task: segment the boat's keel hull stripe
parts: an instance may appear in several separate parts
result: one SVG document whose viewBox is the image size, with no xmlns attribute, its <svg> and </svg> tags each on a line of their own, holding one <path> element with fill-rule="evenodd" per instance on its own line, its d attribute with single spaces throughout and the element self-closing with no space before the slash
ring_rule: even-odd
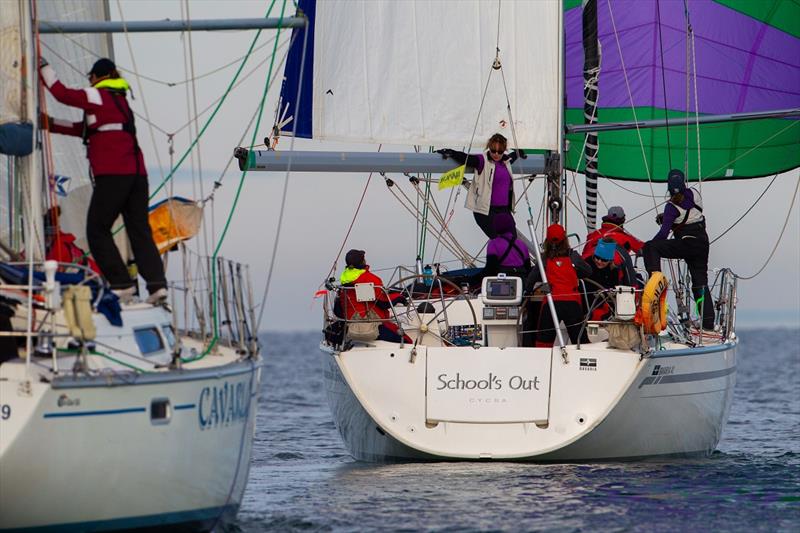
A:
<svg viewBox="0 0 800 533">
<path fill-rule="evenodd" d="M 650 376 L 643 379 L 638 388 L 641 388 L 645 385 L 666 384 L 683 383 L 708 380 L 726 376 L 736 372 L 736 366 L 724 369 L 713 371 L 684 374 L 677 374 L 661 376 Z"/>
</svg>

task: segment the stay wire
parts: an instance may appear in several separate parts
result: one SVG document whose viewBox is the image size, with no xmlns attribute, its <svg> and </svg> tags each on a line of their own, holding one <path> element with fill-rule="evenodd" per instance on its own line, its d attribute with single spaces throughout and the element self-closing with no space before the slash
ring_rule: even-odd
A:
<svg viewBox="0 0 800 533">
<path fill-rule="evenodd" d="M 656 206 L 656 199 L 652 181 L 651 171 L 648 163 L 640 128 L 639 128 L 636 110 L 630 86 L 630 82 L 625 64 L 619 36 L 616 26 L 613 10 L 611 6 L 611 0 L 606 0 L 610 18 L 614 34 L 623 74 L 634 120 L 641 151 L 650 189 L 654 207 Z"/>
<path fill-rule="evenodd" d="M 370 172 L 368 177 L 360 199 L 343 240 L 329 271 L 326 279 L 332 276 L 336 269 L 336 265 L 339 260 L 356 221 L 359 213 L 362 206 L 369 186 L 374 173 L 375 172 Z M 379 145 L 378 152 L 380 152 L 382 145 Z"/>
<path fill-rule="evenodd" d="M 768 258 L 758 271 L 749 276 L 736 276 L 740 279 L 745 280 L 751 280 L 761 274 L 771 261 L 779 246 L 791 216 L 792 211 L 797 197 L 798 191 L 800 188 L 800 173 L 798 179 L 792 198 L 787 215 L 780 233 L 776 242 Z"/>
<path fill-rule="evenodd" d="M 298 119 L 293 122 L 292 135 L 289 151 L 290 155 L 288 165 L 285 174 L 282 195 L 281 204 L 278 217 L 278 222 L 267 277 L 259 311 L 259 315 L 255 325 L 255 332 L 259 330 L 263 317 L 274 271 L 278 248 L 280 241 L 281 231 L 284 218 L 290 176 L 291 172 L 292 156 L 297 135 L 296 136 Z M 304 75 L 306 54 L 309 29 L 306 25 L 301 54 L 301 60 L 299 76 L 300 80 L 296 94 L 296 109 L 299 109 L 302 95 L 302 80 Z M 280 16 L 283 18 L 283 11 Z"/>
<path fill-rule="evenodd" d="M 211 262 L 211 278 L 212 288 L 211 317 L 213 332 L 213 336 L 201 354 L 184 362 L 194 361 L 203 358 L 212 350 L 219 338 L 219 327 L 217 311 L 217 256 L 224 241 L 240 197 L 247 172 L 246 168 L 241 174 L 239 184 L 234 197 L 229 214 L 214 251 Z M 266 98 L 272 76 L 276 46 L 273 46 L 273 57 L 268 70 L 260 103 L 260 109 L 251 140 L 251 145 L 255 144 Z M 275 44 L 277 44 L 282 29 L 281 25 L 284 15 L 286 0 L 284 0 L 279 20 Z M 251 51 L 261 33 L 259 29 L 248 51 Z M 277 0 L 271 0 L 266 17 L 268 16 Z M 218 110 L 218 107 L 200 133 L 202 134 Z M 237 77 L 247 60 L 248 55 L 237 70 Z M 182 157 L 181 162 L 185 159 L 188 152 Z M 193 148 L 195 141 L 189 149 Z"/>
<path fill-rule="evenodd" d="M 136 78 L 140 97 L 148 125 L 151 124 L 149 109 L 147 103 L 142 82 L 138 72 L 138 69 L 134 54 L 134 50 L 130 40 L 130 35 L 128 31 L 127 24 L 120 0 L 116 0 L 117 7 L 123 27 L 123 31 L 133 67 L 133 72 Z M 159 171 L 161 178 L 164 179 L 163 167 L 157 145 L 153 128 L 151 125 L 148 129 L 153 149 L 155 153 Z"/>
<path fill-rule="evenodd" d="M 195 77 L 173 82 L 169 82 L 139 73 L 138 77 L 151 82 L 169 87 L 173 87 L 190 83 L 193 81 L 200 80 L 209 76 L 217 73 L 239 62 L 247 56 L 245 54 L 221 66 L 199 75 Z M 102 57 L 97 51 L 86 46 L 78 40 L 74 38 L 69 34 L 58 28 L 59 36 L 70 41 L 76 46 L 94 57 L 98 59 Z M 271 44 L 273 40 L 272 38 L 253 49 L 253 52 L 260 50 Z M 117 70 L 122 72 L 135 73 L 135 68 L 131 69 L 117 65 Z M 41 44 L 52 51 L 52 49 L 45 43 Z M 83 71 L 77 70 L 83 75 Z"/>
<path fill-rule="evenodd" d="M 712 240 L 709 244 L 713 244 L 720 239 L 731 230 L 742 220 L 743 220 L 758 203 L 761 199 L 771 187 L 777 178 L 778 174 L 776 173 L 770 182 L 767 186 L 749 208 L 730 226 L 718 236 Z"/>
<path fill-rule="evenodd" d="M 656 0 L 656 7 L 658 30 L 659 44 L 661 64 L 662 90 L 663 92 L 664 110 L 668 158 L 670 168 L 672 168 L 670 134 L 668 120 L 668 114 L 667 95 L 665 79 L 665 70 L 662 31 L 662 27 L 660 13 L 660 0 Z"/>
</svg>

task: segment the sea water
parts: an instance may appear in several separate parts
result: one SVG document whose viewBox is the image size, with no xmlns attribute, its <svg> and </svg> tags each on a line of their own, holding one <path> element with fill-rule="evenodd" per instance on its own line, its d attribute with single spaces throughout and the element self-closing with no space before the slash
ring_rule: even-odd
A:
<svg viewBox="0 0 800 533">
<path fill-rule="evenodd" d="M 736 389 L 730 416 L 717 451 L 708 458 L 574 464 L 532 464 L 481 462 L 374 464 L 355 461 L 348 455 L 332 422 L 323 389 L 318 333 L 265 335 L 265 368 L 249 482 L 237 521 L 229 529 L 233 531 L 365 530 L 504 531 L 550 530 L 659 531 L 800 531 L 800 329 L 740 330 Z"/>
</svg>

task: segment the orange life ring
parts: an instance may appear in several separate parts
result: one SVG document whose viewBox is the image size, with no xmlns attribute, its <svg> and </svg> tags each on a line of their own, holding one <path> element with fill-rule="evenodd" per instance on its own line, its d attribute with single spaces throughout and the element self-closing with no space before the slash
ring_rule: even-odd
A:
<svg viewBox="0 0 800 533">
<path fill-rule="evenodd" d="M 657 334 L 666 329 L 667 323 L 667 301 L 666 303 L 668 282 L 666 277 L 661 272 L 655 271 L 651 276 L 644 288 L 641 301 L 642 321 L 644 327 L 645 333 L 652 334 Z"/>
</svg>

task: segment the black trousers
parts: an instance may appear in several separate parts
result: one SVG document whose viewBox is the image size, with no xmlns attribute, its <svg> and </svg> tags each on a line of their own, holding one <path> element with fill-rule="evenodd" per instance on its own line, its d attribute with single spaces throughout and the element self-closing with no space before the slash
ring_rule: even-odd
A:
<svg viewBox="0 0 800 533">
<path fill-rule="evenodd" d="M 103 175 L 94 177 L 95 185 L 89 208 L 87 220 L 87 237 L 91 253 L 99 267 L 113 289 L 125 289 L 135 285 L 113 239 L 112 232 L 114 222 L 121 213 L 139 271 L 147 283 L 147 288 L 150 293 L 166 287 L 166 280 L 160 256 L 153 240 L 148 218 L 148 207 L 149 185 L 146 177 L 131 175 Z"/>
<path fill-rule="evenodd" d="M 489 213 L 485 215 L 477 212 L 473 212 L 476 223 L 489 239 L 494 239 L 497 235 L 493 223 L 494 215 L 501 212 L 510 213 L 511 211 L 509 206 L 505 206 L 501 207 L 490 207 Z"/>
<path fill-rule="evenodd" d="M 707 235 L 702 235 L 653 241 L 646 242 L 642 252 L 648 274 L 661 270 L 661 258 L 682 259 L 686 261 L 692 282 L 691 290 L 694 298 L 698 305 L 698 314 L 702 313 L 703 329 L 714 329 L 714 302 L 707 285 L 708 281 L 707 269 L 709 252 L 709 243 Z"/>
<path fill-rule="evenodd" d="M 554 301 L 554 306 L 559 320 L 565 323 L 572 344 L 577 344 L 579 337 L 581 343 L 588 343 L 588 337 L 584 328 L 583 336 L 579 336 L 584 318 L 583 310 L 579 303 L 572 301 Z M 535 340 L 546 343 L 553 343 L 557 337 L 556 332 L 549 306 L 546 300 L 541 305 L 539 323 L 539 331 Z"/>
</svg>

